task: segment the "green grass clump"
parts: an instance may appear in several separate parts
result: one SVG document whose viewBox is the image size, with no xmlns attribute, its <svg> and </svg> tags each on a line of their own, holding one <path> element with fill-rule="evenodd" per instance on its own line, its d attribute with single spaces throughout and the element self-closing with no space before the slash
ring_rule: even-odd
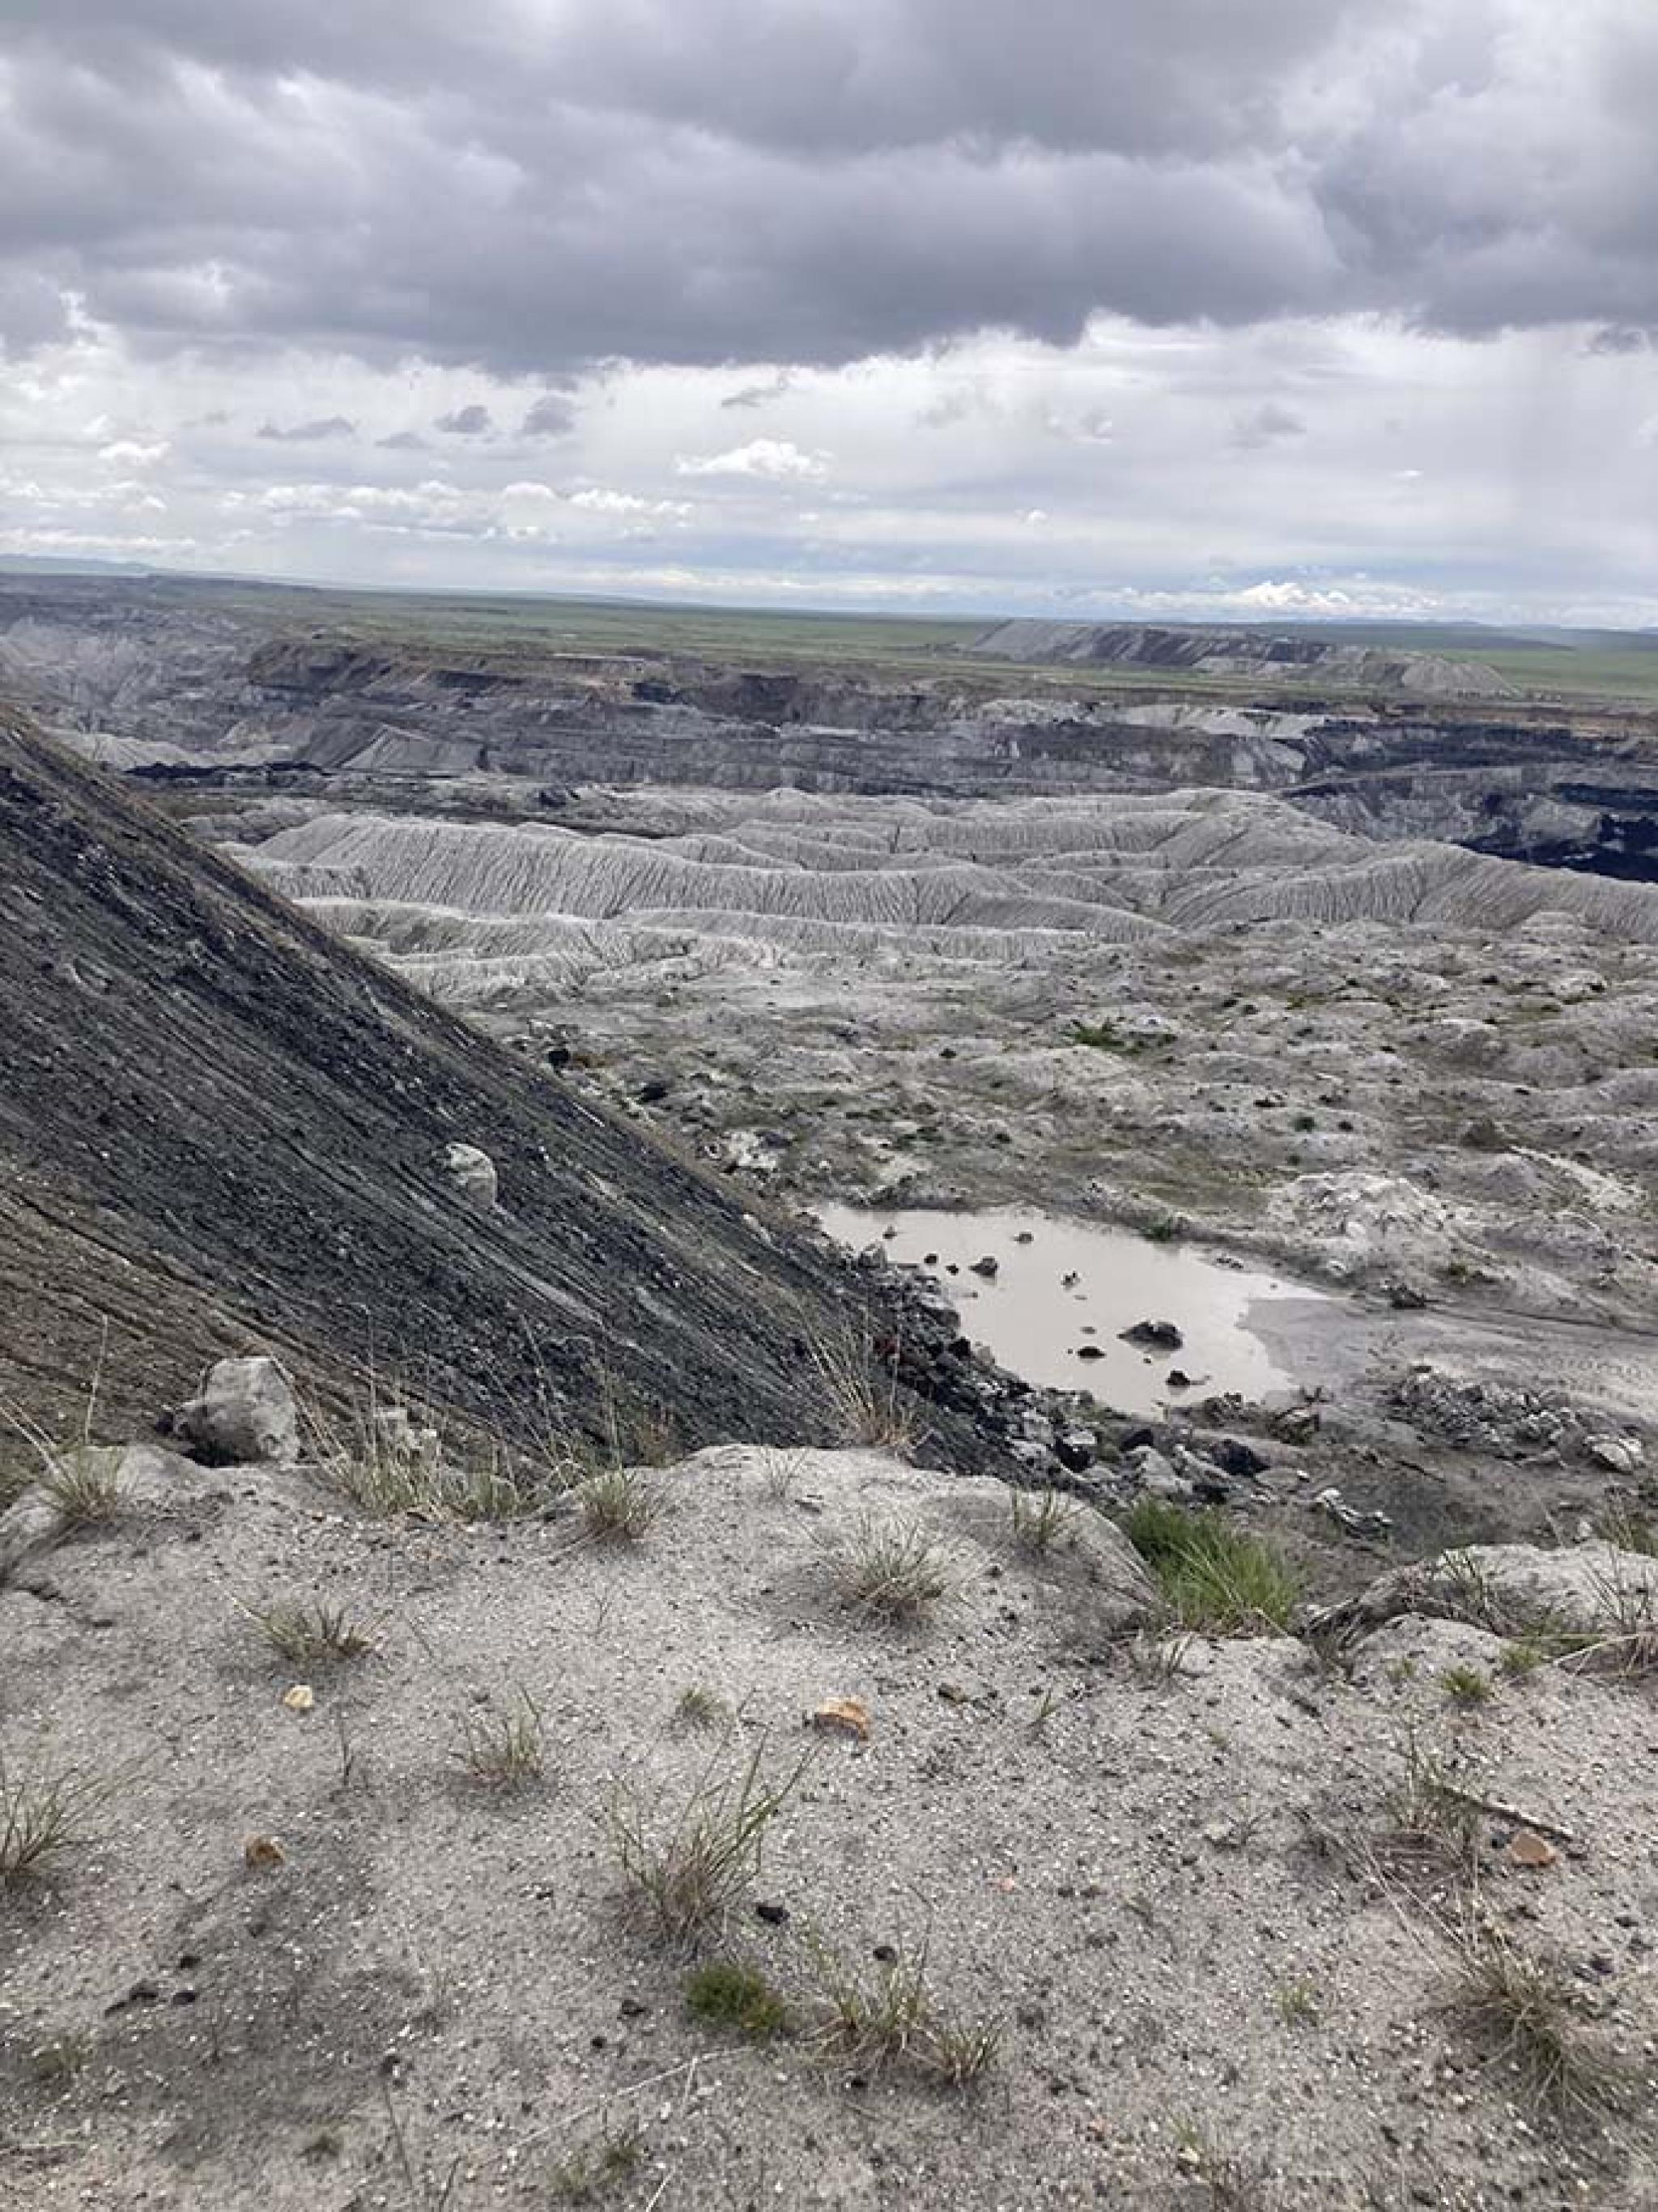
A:
<svg viewBox="0 0 1658 2212">
<path fill-rule="evenodd" d="M 956 1581 L 954 1565 L 947 1546 L 917 1522 L 866 1513 L 859 1517 L 834 1554 L 834 1570 L 840 1593 L 847 1606 L 892 1622 L 912 1622 L 926 1618 L 939 1601 L 949 1595 Z"/>
<path fill-rule="evenodd" d="M 1446 1668 L 1440 1675 L 1441 1687 L 1449 1702 L 1465 1710 L 1473 1710 L 1490 1703 L 1494 1694 L 1494 1687 L 1491 1677 L 1479 1668 L 1468 1663 L 1458 1662 Z"/>
<path fill-rule="evenodd" d="M 1125 1519 L 1125 1533 L 1153 1572 L 1172 1614 L 1182 1628 L 1224 1635 L 1287 1629 L 1300 1595 L 1298 1579 L 1290 1565 L 1271 1545 L 1238 1528 L 1214 1510 L 1197 1511 L 1150 1497 L 1138 1502 Z"/>
<path fill-rule="evenodd" d="M 1522 1950 L 1502 1936 L 1482 1930 L 1466 1933 L 1461 1943 L 1458 1971 L 1446 2008 L 1509 2075 L 1529 2117 L 1578 2122 L 1620 2110 L 1628 2102 L 1633 2085 L 1631 2069 L 1606 2049 L 1583 2019 L 1582 1993 L 1566 1971 L 1552 1960 Z"/>
<path fill-rule="evenodd" d="M 1041 1556 L 1072 1533 L 1083 1510 L 1073 1498 L 1050 1486 L 1029 1491 L 1013 1489 L 1009 1492 L 1011 1540 L 1020 1548 Z"/>
<path fill-rule="evenodd" d="M 871 2071 L 902 2062 L 950 2087 L 967 2088 L 989 2069 L 999 2054 L 1001 2031 L 995 2022 L 959 2017 L 941 2003 L 930 1981 L 928 1942 L 901 1941 L 884 1949 L 872 1972 L 852 1966 L 821 1944 L 812 1945 L 813 1966 L 824 2004 L 819 2039 L 856 2066 Z"/>
<path fill-rule="evenodd" d="M 786 2023 L 786 2008 L 781 1996 L 761 1970 L 740 1961 L 720 1958 L 694 1970 L 684 1985 L 686 2003 L 693 2015 L 710 2024 L 729 2027 L 756 2039 L 765 2039 L 779 2033 Z"/>
<path fill-rule="evenodd" d="M 374 1649 L 372 1639 L 343 1606 L 321 1600 L 279 1601 L 252 1613 L 253 1620 L 273 1650 L 291 1666 L 300 1668 L 362 1656 Z"/>
</svg>

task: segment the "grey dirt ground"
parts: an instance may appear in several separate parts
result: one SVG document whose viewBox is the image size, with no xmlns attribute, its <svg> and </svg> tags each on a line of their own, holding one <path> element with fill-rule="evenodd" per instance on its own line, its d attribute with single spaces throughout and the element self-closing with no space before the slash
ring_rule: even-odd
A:
<svg viewBox="0 0 1658 2212">
<path fill-rule="evenodd" d="M 454 2212 L 590 2202 L 630 2212 L 778 2207 L 1150 2208 L 1609 2208 L 1658 2202 L 1645 2108 L 1655 2056 L 1654 1712 L 1649 1680 L 1573 1670 L 1446 1613 L 1478 1577 L 1467 1562 L 1381 1599 L 1340 1651 L 1285 1636 L 1174 1635 L 1113 1524 L 1082 1507 L 1046 1552 L 1018 1544 L 1004 1488 L 916 1471 L 884 1455 L 719 1448 L 640 1477 L 662 1510 L 639 1541 L 596 1541 L 574 1509 L 499 1525 L 365 1519 L 314 1469 L 198 1467 L 144 1446 L 126 1453 L 117 1518 L 53 1537 L 31 1498 L 12 1509 L 13 1566 L 0 1595 L 0 1742 L 8 1787 L 49 1776 L 99 1785 L 70 1847 L 35 1881 L 0 1888 L 0 2204 L 8 2212 Z M 623 1879 L 613 1822 L 631 1804 L 653 1839 L 750 1763 L 790 1790 L 755 1871 L 694 1945 L 665 1942 Z M 1556 1962 L 1570 2036 L 1630 2091 L 1612 2112 L 1555 2115 L 1507 2050 L 1455 2005 L 1471 1948 Z M 888 2063 L 824 2039 L 825 1984 L 924 1952 L 934 2028 L 997 2031 L 991 2063 L 964 2088 L 940 2080 L 926 2033 Z M 945 1595 L 904 1628 L 845 1601 L 836 1563 L 894 1526 L 942 1547 Z M 1463 1872 L 1410 1879 L 1387 1852 L 1412 1773 L 1474 1804 Z M 687 2011 L 688 1974 L 712 1957 L 758 1968 L 787 2008 L 784 2032 L 758 2042 Z M 343 1607 L 373 1649 L 313 1666 L 279 1658 L 258 1618 L 285 1601 Z M 461 1754 L 495 1714 L 536 1715 L 544 1766 L 514 1787 L 477 1778 Z M 1492 1558 L 1592 1607 L 1609 1558 L 1649 1607 L 1649 1563 L 1601 1552 Z M 807 1720 L 835 1698 L 866 1709 L 868 1736 Z"/>
</svg>

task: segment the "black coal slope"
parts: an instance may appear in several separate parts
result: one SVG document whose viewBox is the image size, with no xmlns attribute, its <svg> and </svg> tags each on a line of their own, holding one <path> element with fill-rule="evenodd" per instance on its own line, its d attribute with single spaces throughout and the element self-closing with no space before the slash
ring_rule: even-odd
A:
<svg viewBox="0 0 1658 2212">
<path fill-rule="evenodd" d="M 689 1445 L 727 1437 L 830 1442 L 836 1425 L 811 1348 L 849 1326 L 880 1333 L 879 1285 L 779 1224 L 760 1225 L 719 1182 L 604 1116 L 365 963 L 156 816 L 127 790 L 15 721 L 0 729 L 0 1401 L 58 1420 L 83 1391 L 106 1330 L 105 1410 L 111 1419 L 154 1413 L 223 1351 L 268 1347 L 336 1391 L 364 1369 L 411 1379 L 431 1398 L 520 1434 L 541 1426 L 545 1401 L 590 1432 L 649 1408 Z M 481 1213 L 452 1185 L 443 1156 L 452 1143 L 480 1146 L 498 1165 L 501 1204 Z M 982 1464 L 987 1449 L 966 1420 L 934 1407 L 927 1415 L 938 1451 Z"/>
</svg>

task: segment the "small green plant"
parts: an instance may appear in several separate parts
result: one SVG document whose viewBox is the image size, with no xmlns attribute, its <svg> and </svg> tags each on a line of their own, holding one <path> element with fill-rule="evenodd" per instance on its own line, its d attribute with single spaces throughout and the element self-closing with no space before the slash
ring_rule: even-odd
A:
<svg viewBox="0 0 1658 2212">
<path fill-rule="evenodd" d="M 729 1717 L 729 1708 L 718 1693 L 706 1685 L 698 1683 L 687 1686 L 681 1692 L 675 1707 L 675 1717 L 680 1727 L 689 1729 L 708 1729 L 722 1725 Z"/>
<path fill-rule="evenodd" d="M 814 1939 L 811 1946 L 811 1960 L 824 2006 L 819 2039 L 856 2066 L 871 2070 L 903 2061 L 951 2087 L 965 2088 L 991 2068 L 999 2051 L 1000 2029 L 994 2022 L 958 2017 L 940 2006 L 929 1978 L 929 1942 L 925 1936 L 918 1944 L 903 1940 L 882 1948 L 872 1971 L 854 1966 Z"/>
<path fill-rule="evenodd" d="M 1077 1022 L 1072 1025 L 1068 1038 L 1072 1043 L 1098 1050 L 1132 1055 L 1139 1048 L 1138 1040 L 1123 1034 L 1109 1018 L 1096 1022 Z"/>
<path fill-rule="evenodd" d="M 477 1711 L 462 1716 L 459 1724 L 459 1740 L 453 1755 L 475 1780 L 497 1787 L 516 1788 L 539 1778 L 544 1770 L 544 1728 L 541 1709 L 528 1692 L 519 1687 L 509 1701 L 491 1701 Z"/>
<path fill-rule="evenodd" d="M 1317 1127 L 1316 1116 L 1310 1112 L 1303 1111 L 1297 1113 L 1292 1118 L 1291 1127 L 1298 1133 L 1312 1133 Z"/>
<path fill-rule="evenodd" d="M 39 1487 L 64 1528 L 77 1528 L 108 1522 L 118 1515 L 122 1501 L 121 1467 L 125 1454 L 120 1447 L 100 1447 L 82 1443 L 50 1459 L 39 1474 Z"/>
<path fill-rule="evenodd" d="M 1313 1985 L 1304 1978 L 1281 1984 L 1276 1993 L 1276 2002 L 1279 2018 L 1287 2027 L 1300 2027 L 1317 2025 L 1320 2016 L 1320 2008 Z"/>
<path fill-rule="evenodd" d="M 913 1622 L 926 1617 L 938 1601 L 949 1595 L 955 1583 L 954 1563 L 945 1545 L 917 1522 L 868 1513 L 860 1516 L 833 1555 L 835 1579 L 844 1602 L 859 1611 L 893 1622 Z"/>
<path fill-rule="evenodd" d="M 589 1537 L 603 1542 L 634 1542 L 642 1540 L 659 1519 L 663 1509 L 662 1495 L 641 1468 L 616 1465 L 588 1478 L 578 1489 L 575 1496 L 583 1526 Z"/>
<path fill-rule="evenodd" d="M 1156 1244 L 1169 1244 L 1180 1241 L 1184 1233 L 1184 1224 L 1177 1214 L 1168 1212 L 1156 1218 L 1144 1226 L 1140 1232 L 1145 1240 Z"/>
<path fill-rule="evenodd" d="M 619 1786 L 609 1810 L 611 1841 L 623 1879 L 659 1932 L 674 1943 L 695 1938 L 723 1922 L 759 1870 L 765 1833 L 787 1802 L 805 1770 L 805 1759 L 778 1781 L 768 1780 L 762 1771 L 762 1741 L 743 1765 L 720 1774 L 711 1762 L 677 1814 L 665 1824 L 647 1811 L 635 1790 Z"/>
<path fill-rule="evenodd" d="M 778 2033 L 786 2025 L 787 2012 L 785 2002 L 762 1972 L 749 1964 L 729 1959 L 718 1959 L 693 1970 L 685 1984 L 686 2006 L 695 2017 L 711 2024 L 729 2027 L 756 2039 L 764 2040 Z"/>
<path fill-rule="evenodd" d="M 373 1641 L 343 1606 L 321 1600 L 278 1601 L 252 1615 L 270 1647 L 294 1668 L 302 1668 L 363 1656 L 374 1649 Z"/>
<path fill-rule="evenodd" d="M 14 1769 L 0 1757 L 0 1889 L 20 1887 L 50 1873 L 62 1858 L 94 1840 L 96 1815 L 114 1789 L 113 1781 L 70 1769 L 29 1773 Z"/>
<path fill-rule="evenodd" d="M 774 1502 L 785 1502 L 792 1497 L 805 1465 L 806 1455 L 803 1450 L 788 1451 L 769 1447 L 761 1453 L 761 1468 L 762 1484 L 766 1495 Z"/>
<path fill-rule="evenodd" d="M 1495 1695 L 1492 1680 L 1484 1670 L 1470 1663 L 1456 1662 L 1442 1669 L 1439 1683 L 1447 1698 L 1459 1708 L 1468 1711 L 1476 1710 L 1490 1703 Z"/>
<path fill-rule="evenodd" d="M 1522 1679 L 1533 1674 L 1547 1662 L 1548 1654 L 1541 1644 L 1532 1638 L 1523 1638 L 1506 1642 L 1498 1654 L 1497 1663 L 1500 1671 L 1509 1679 Z"/>
<path fill-rule="evenodd" d="M 1619 1551 L 1658 1558 L 1658 1526 L 1649 1516 L 1624 1502 L 1607 1508 L 1596 1521 L 1596 1534 Z"/>
<path fill-rule="evenodd" d="M 615 2133 L 607 2129 L 593 2141 L 580 2145 L 550 2169 L 546 2178 L 547 2191 L 554 2202 L 570 2204 L 598 2203 L 632 2179 L 643 2161 L 645 2146 L 643 2130 L 631 2121 Z"/>
<path fill-rule="evenodd" d="M 1580 1995 L 1568 1974 L 1552 1960 L 1521 1950 L 1505 1936 L 1485 1928 L 1469 1927 L 1460 1939 L 1457 1973 L 1447 2008 L 1509 2074 L 1533 2113 L 1563 2119 L 1582 2119 L 1622 2108 L 1632 2087 L 1629 2069 L 1601 2044 L 1582 2017 Z"/>
<path fill-rule="evenodd" d="M 1011 1538 L 1017 1547 L 1039 1555 L 1045 1554 L 1054 1544 L 1072 1533 L 1082 1510 L 1072 1498 L 1062 1492 L 1049 1487 L 1029 1491 L 1012 1489 L 1009 1494 Z"/>
<path fill-rule="evenodd" d="M 1152 1570 L 1175 1620 L 1188 1630 L 1223 1635 L 1287 1629 L 1300 1595 L 1297 1578 L 1286 1561 L 1267 1543 L 1237 1528 L 1216 1510 L 1193 1511 L 1166 1501 L 1146 1497 L 1133 1505 L 1124 1525 L 1130 1540 Z"/>
<path fill-rule="evenodd" d="M 29 2069 L 35 2081 L 44 2087 L 60 2087 L 78 2077 L 88 2063 L 94 2049 L 94 2037 L 82 2031 L 66 2032 L 33 2049 L 28 2055 Z"/>
</svg>

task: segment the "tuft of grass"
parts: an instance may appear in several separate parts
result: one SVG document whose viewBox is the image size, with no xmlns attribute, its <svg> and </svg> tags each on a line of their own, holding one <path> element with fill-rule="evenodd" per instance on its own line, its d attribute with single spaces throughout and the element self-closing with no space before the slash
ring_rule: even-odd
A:
<svg viewBox="0 0 1658 2212">
<path fill-rule="evenodd" d="M 704 1684 L 695 1683 L 686 1686 L 681 1692 L 675 1707 L 675 1717 L 680 1727 L 689 1729 L 704 1729 L 723 1725 L 729 1717 L 729 1708 L 718 1693 Z"/>
<path fill-rule="evenodd" d="M 1440 1686 L 1447 1698 L 1454 1705 L 1464 1710 L 1475 1710 L 1490 1703 L 1495 1695 L 1492 1680 L 1483 1669 L 1467 1662 L 1456 1662 L 1443 1669 L 1440 1677 Z"/>
<path fill-rule="evenodd" d="M 1049 1486 L 1030 1491 L 1014 1489 L 1009 1492 L 1011 1536 L 1016 1547 L 1038 1555 L 1046 1554 L 1055 1544 L 1072 1532 L 1082 1511 L 1072 1497 Z"/>
<path fill-rule="evenodd" d="M 96 1814 L 113 1791 L 113 1780 L 70 1769 L 30 1772 L 17 1771 L 0 1757 L 0 1889 L 17 1887 L 49 1875 L 63 1858 L 94 1840 Z"/>
<path fill-rule="evenodd" d="M 1632 2085 L 1628 2068 L 1602 2044 L 1581 2015 L 1581 1996 L 1565 1971 L 1551 1960 L 1522 1950 L 1496 1931 L 1469 1928 L 1460 1938 L 1457 1972 L 1446 2008 L 1475 2040 L 1489 2048 L 1493 2063 L 1507 2069 L 1533 2115 L 1578 2121 L 1619 2110 L 1626 2103 Z"/>
<path fill-rule="evenodd" d="M 463 1715 L 459 1723 L 459 1740 L 453 1755 L 474 1779 L 488 1785 L 513 1789 L 540 1778 L 544 1767 L 544 1729 L 541 1709 L 527 1691 L 519 1688 L 511 1700 L 490 1703 L 477 1712 Z"/>
<path fill-rule="evenodd" d="M 1155 1244 L 1168 1244 L 1180 1242 L 1184 1233 L 1184 1225 L 1180 1217 L 1173 1213 L 1165 1213 L 1156 1218 L 1144 1226 L 1140 1232 L 1144 1239 Z"/>
<path fill-rule="evenodd" d="M 546 2178 L 547 2192 L 554 2202 L 572 2204 L 588 2204 L 599 2202 L 630 2180 L 643 2162 L 645 2146 L 643 2130 L 636 2123 L 631 2122 L 617 2132 L 605 2131 L 592 2141 L 577 2147 L 550 2170 Z"/>
<path fill-rule="evenodd" d="M 724 1922 L 759 1870 L 766 1832 L 790 1798 L 808 1765 L 805 1759 L 779 1781 L 768 1780 L 762 1771 L 762 1740 L 744 1765 L 720 1774 L 712 1762 L 703 1771 L 680 1811 L 664 1826 L 648 1813 L 635 1790 L 618 1786 L 610 1808 L 610 1840 L 624 1881 L 659 1932 L 674 1943 L 695 1938 Z"/>
<path fill-rule="evenodd" d="M 270 1646 L 294 1668 L 311 1668 L 331 1660 L 345 1660 L 366 1655 L 374 1649 L 373 1640 L 359 1626 L 344 1606 L 319 1600 L 280 1601 L 251 1614 Z"/>
<path fill-rule="evenodd" d="M 120 1470 L 125 1454 L 122 1448 L 82 1444 L 51 1458 L 39 1473 L 39 1486 L 65 1529 L 105 1524 L 116 1517 L 122 1507 Z"/>
<path fill-rule="evenodd" d="M 1315 2027 L 1321 2016 L 1316 1994 L 1311 1983 L 1303 1978 L 1281 1984 L 1276 1993 L 1276 2005 L 1279 2018 L 1287 2027 Z"/>
<path fill-rule="evenodd" d="M 1150 1498 L 1139 1499 L 1125 1519 L 1125 1534 L 1153 1571 L 1173 1616 L 1183 1629 L 1232 1635 L 1287 1630 L 1300 1595 L 1298 1579 L 1286 1560 L 1269 1544 L 1236 1528 L 1217 1510 L 1193 1511 L 1166 1501 Z"/>
<path fill-rule="evenodd" d="M 1448 1780 L 1438 1758 L 1423 1748 L 1413 1732 L 1407 1740 L 1405 1770 L 1386 1802 L 1386 1826 L 1373 1840 L 1374 1856 L 1391 1870 L 1427 1881 L 1473 1881 L 1478 1872 L 1480 1818 L 1478 1809 Z"/>
<path fill-rule="evenodd" d="M 661 1494 L 640 1468 L 616 1465 L 589 1477 L 576 1491 L 577 1505 L 586 1533 L 596 1540 L 613 1542 L 641 1540 L 659 1517 L 664 1506 Z"/>
<path fill-rule="evenodd" d="M 759 2041 L 780 2033 L 787 2021 L 787 2008 L 782 1997 L 762 1972 L 749 1964 L 729 1959 L 716 1959 L 692 1971 L 685 1984 L 686 2006 L 695 2017 L 711 2024 L 728 2027 Z"/>
<path fill-rule="evenodd" d="M 878 1356 L 877 1341 L 870 1333 L 844 1321 L 837 1327 L 808 1334 L 809 1352 L 841 1437 L 850 1444 L 890 1450 L 901 1455 L 913 1449 L 917 1440 L 914 1406 L 896 1377 L 896 1354 L 888 1360 Z"/>
<path fill-rule="evenodd" d="M 1650 1516 L 1625 1501 L 1607 1508 L 1597 1519 L 1594 1531 L 1602 1540 L 1620 1551 L 1651 1557 L 1658 1557 L 1658 1526 Z"/>
<path fill-rule="evenodd" d="M 941 2007 L 929 1978 L 929 1942 L 925 1936 L 918 1944 L 901 1939 L 867 1970 L 853 1966 L 815 1940 L 810 1949 L 824 2007 L 819 2039 L 857 2067 L 872 2070 L 903 2062 L 950 2087 L 965 2089 L 990 2069 L 999 2052 L 1000 2027 L 993 2021 L 960 2017 Z"/>
<path fill-rule="evenodd" d="M 892 1622 L 911 1622 L 925 1618 L 954 1586 L 956 1577 L 951 1554 L 942 1541 L 917 1522 L 867 1513 L 861 1516 L 832 1554 L 836 1584 L 846 1604 Z"/>
</svg>

